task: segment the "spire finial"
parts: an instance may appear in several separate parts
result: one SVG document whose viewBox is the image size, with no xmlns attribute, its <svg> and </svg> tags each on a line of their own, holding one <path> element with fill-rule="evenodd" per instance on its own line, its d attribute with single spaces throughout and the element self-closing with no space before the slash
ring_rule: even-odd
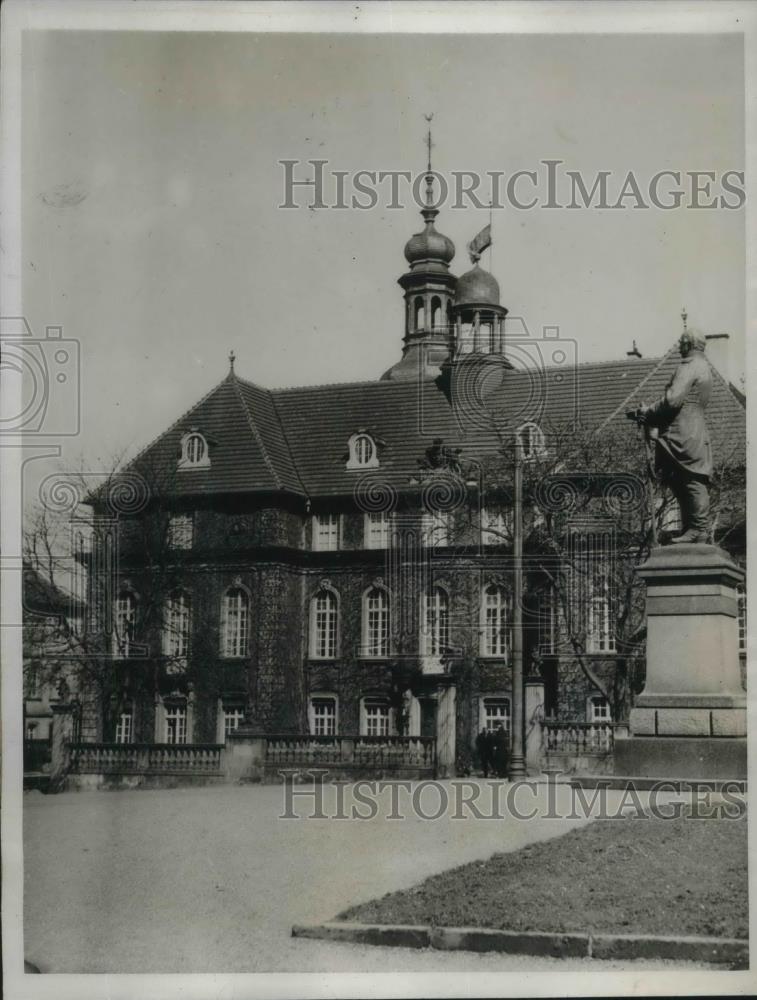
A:
<svg viewBox="0 0 757 1000">
<path fill-rule="evenodd" d="M 229 353 L 228 357 L 230 369 L 230 374 L 234 373 L 235 354 L 233 348 Z"/>
<path fill-rule="evenodd" d="M 427 172 L 431 173 L 432 169 L 431 162 L 431 152 L 433 147 L 432 134 L 430 124 L 435 114 L 431 113 L 429 114 L 423 114 L 425 119 L 429 125 L 426 138 L 427 154 Z"/>
<path fill-rule="evenodd" d="M 680 313 L 683 323 L 683 333 L 687 333 L 687 320 L 688 316 L 685 305 L 683 306 L 681 314 Z"/>
<path fill-rule="evenodd" d="M 433 204 L 433 177 L 431 159 L 431 152 L 433 147 L 432 134 L 430 124 L 435 114 L 431 113 L 429 114 L 424 114 L 424 118 L 429 124 L 426 136 L 427 158 L 426 191 L 426 206 L 427 210 L 432 208 Z M 429 221 L 428 216 L 425 221 Z"/>
</svg>

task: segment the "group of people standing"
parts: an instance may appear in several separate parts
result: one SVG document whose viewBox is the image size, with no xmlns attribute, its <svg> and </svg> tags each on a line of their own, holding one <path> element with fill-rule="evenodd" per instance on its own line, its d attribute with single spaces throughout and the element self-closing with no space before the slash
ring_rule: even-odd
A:
<svg viewBox="0 0 757 1000">
<path fill-rule="evenodd" d="M 490 770 L 494 776 L 506 779 L 508 771 L 509 743 L 508 734 L 500 723 L 493 731 L 483 728 L 476 738 L 476 748 L 484 777 L 488 777 Z"/>
</svg>

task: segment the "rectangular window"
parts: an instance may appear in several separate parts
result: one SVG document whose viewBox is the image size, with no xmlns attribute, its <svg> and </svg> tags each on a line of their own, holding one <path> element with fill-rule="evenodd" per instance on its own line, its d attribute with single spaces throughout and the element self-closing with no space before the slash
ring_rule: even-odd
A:
<svg viewBox="0 0 757 1000">
<path fill-rule="evenodd" d="M 445 653 L 450 644 L 449 601 L 447 592 L 439 587 L 435 587 L 423 594 L 421 612 L 423 628 L 420 638 L 420 647 L 421 655 L 429 657 L 438 657 Z"/>
<path fill-rule="evenodd" d="M 512 539 L 512 511 L 481 509 L 481 545 L 505 545 Z"/>
<path fill-rule="evenodd" d="M 239 588 L 233 588 L 224 595 L 222 612 L 223 616 L 223 655 L 228 658 L 235 658 L 247 656 L 249 642 L 249 602 L 247 592 Z"/>
<path fill-rule="evenodd" d="M 593 723 L 611 722 L 610 704 L 606 698 L 602 696 L 594 696 L 589 701 L 589 721 Z"/>
<path fill-rule="evenodd" d="M 573 531 L 570 540 L 570 629 L 573 634 L 586 633 L 586 650 L 590 653 L 615 653 L 615 627 L 613 607 L 613 574 L 615 541 L 612 529 L 602 531 Z"/>
<path fill-rule="evenodd" d="M 339 534 L 340 516 L 336 514 L 313 515 L 313 548 L 317 551 L 336 551 L 339 547 Z"/>
<path fill-rule="evenodd" d="M 32 660 L 24 667 L 25 697 L 32 699 L 41 697 L 41 690 L 40 677 L 42 669 L 40 662 L 37 660 Z"/>
<path fill-rule="evenodd" d="M 499 699 L 488 698 L 484 700 L 484 725 L 488 732 L 494 732 L 500 725 L 508 734 L 510 730 L 510 700 L 505 698 Z"/>
<path fill-rule="evenodd" d="M 134 595 L 129 592 L 124 592 L 118 595 L 116 602 L 116 617 L 115 654 L 127 657 L 131 654 L 135 630 L 136 608 L 136 601 Z"/>
<path fill-rule="evenodd" d="M 168 529 L 168 547 L 174 549 L 191 549 L 193 542 L 193 519 L 191 515 L 174 515 L 169 518 Z"/>
<path fill-rule="evenodd" d="M 133 717 L 132 713 L 127 711 L 121 713 L 118 719 L 115 732 L 115 742 L 119 744 L 127 744 L 132 742 L 133 736 Z"/>
<path fill-rule="evenodd" d="M 481 651 L 483 656 L 491 656 L 504 657 L 508 656 L 510 649 L 510 604 L 509 597 L 503 587 L 491 585 L 484 589 L 483 598 L 483 641 Z"/>
<path fill-rule="evenodd" d="M 389 614 L 388 597 L 385 591 L 374 587 L 365 597 L 365 631 L 364 654 L 368 657 L 387 657 L 389 652 Z"/>
<path fill-rule="evenodd" d="M 612 623 L 611 604 L 609 594 L 609 581 L 604 573 L 600 572 L 595 575 L 588 610 L 589 614 L 587 644 L 588 651 L 596 653 L 615 652 L 615 641 Z"/>
<path fill-rule="evenodd" d="M 550 655 L 557 652 L 559 640 L 559 628 L 558 597 L 554 586 L 540 593 L 539 604 L 539 649 L 542 654 Z"/>
<path fill-rule="evenodd" d="M 423 544 L 428 547 L 444 547 L 449 546 L 450 542 L 452 523 L 451 511 L 437 511 L 423 512 L 421 529 Z"/>
<path fill-rule="evenodd" d="M 165 725 L 164 742 L 168 744 L 185 744 L 187 741 L 187 710 L 186 706 L 170 706 L 165 708 Z"/>
<path fill-rule="evenodd" d="M 224 737 L 226 737 L 240 726 L 244 718 L 244 710 L 239 707 L 225 707 L 223 711 Z"/>
<path fill-rule="evenodd" d="M 389 547 L 390 541 L 390 515 L 384 511 L 377 513 L 366 513 L 365 518 L 365 547 L 369 549 L 384 549 Z"/>
<path fill-rule="evenodd" d="M 336 699 L 332 697 L 321 697 L 315 696 L 310 699 L 310 718 L 311 734 L 317 736 L 336 736 L 337 721 Z"/>
<path fill-rule="evenodd" d="M 381 702 L 366 702 L 364 706 L 364 717 L 365 731 L 364 735 L 371 736 L 388 736 L 390 733 L 390 728 L 391 710 L 388 704 Z"/>
<path fill-rule="evenodd" d="M 188 595 L 181 593 L 170 596 L 166 609 L 163 636 L 163 651 L 165 655 L 177 659 L 181 659 L 187 656 L 190 632 L 190 604 Z"/>
</svg>

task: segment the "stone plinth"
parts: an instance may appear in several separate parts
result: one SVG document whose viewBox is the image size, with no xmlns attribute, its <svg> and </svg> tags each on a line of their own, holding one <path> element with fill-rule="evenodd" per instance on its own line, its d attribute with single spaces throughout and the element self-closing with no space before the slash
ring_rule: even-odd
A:
<svg viewBox="0 0 757 1000">
<path fill-rule="evenodd" d="M 746 696 L 741 684 L 738 649 L 737 600 L 736 586 L 743 580 L 743 573 L 724 551 L 713 545 L 685 544 L 654 548 L 648 560 L 636 570 L 646 584 L 647 650 L 646 683 L 630 716 L 631 739 L 617 741 L 615 751 L 615 774 L 667 777 L 746 777 Z"/>
<path fill-rule="evenodd" d="M 436 729 L 437 776 L 441 778 L 448 778 L 455 777 L 456 741 L 456 687 L 452 682 L 439 687 L 437 704 Z"/>
<path fill-rule="evenodd" d="M 225 753 L 225 776 L 228 781 L 234 783 L 259 782 L 263 780 L 265 767 L 266 739 L 265 735 L 255 725 L 242 725 L 227 735 Z"/>
<path fill-rule="evenodd" d="M 525 726 L 526 768 L 528 774 L 539 774 L 543 772 L 546 760 L 546 755 L 543 723 L 544 719 L 544 682 L 541 676 L 530 676 L 525 678 L 524 684 L 525 700 Z"/>
</svg>

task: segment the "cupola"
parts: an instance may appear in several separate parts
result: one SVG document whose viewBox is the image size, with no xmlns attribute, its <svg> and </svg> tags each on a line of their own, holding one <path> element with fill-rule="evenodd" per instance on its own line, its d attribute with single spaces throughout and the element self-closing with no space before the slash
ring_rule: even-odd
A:
<svg viewBox="0 0 757 1000">
<path fill-rule="evenodd" d="M 504 328 L 507 309 L 500 304 L 500 289 L 497 281 L 492 274 L 481 267 L 479 262 L 482 251 L 491 245 L 491 225 L 482 230 L 467 247 L 473 267 L 458 279 L 454 302 L 451 310 L 454 326 L 455 355 L 468 354 L 504 354 Z"/>
<path fill-rule="evenodd" d="M 425 203 L 421 211 L 425 225 L 422 231 L 413 235 L 405 245 L 404 254 L 410 266 L 409 270 L 398 279 L 404 291 L 405 311 L 405 328 L 402 359 L 381 377 L 386 380 L 409 381 L 423 377 L 433 378 L 439 375 L 441 366 L 449 356 L 452 340 L 452 306 L 454 301 L 456 278 L 448 269 L 455 254 L 453 241 L 437 230 L 434 224 L 439 212 L 434 203 L 434 173 L 431 166 L 431 130 L 427 134 L 428 158 L 425 180 Z"/>
</svg>

